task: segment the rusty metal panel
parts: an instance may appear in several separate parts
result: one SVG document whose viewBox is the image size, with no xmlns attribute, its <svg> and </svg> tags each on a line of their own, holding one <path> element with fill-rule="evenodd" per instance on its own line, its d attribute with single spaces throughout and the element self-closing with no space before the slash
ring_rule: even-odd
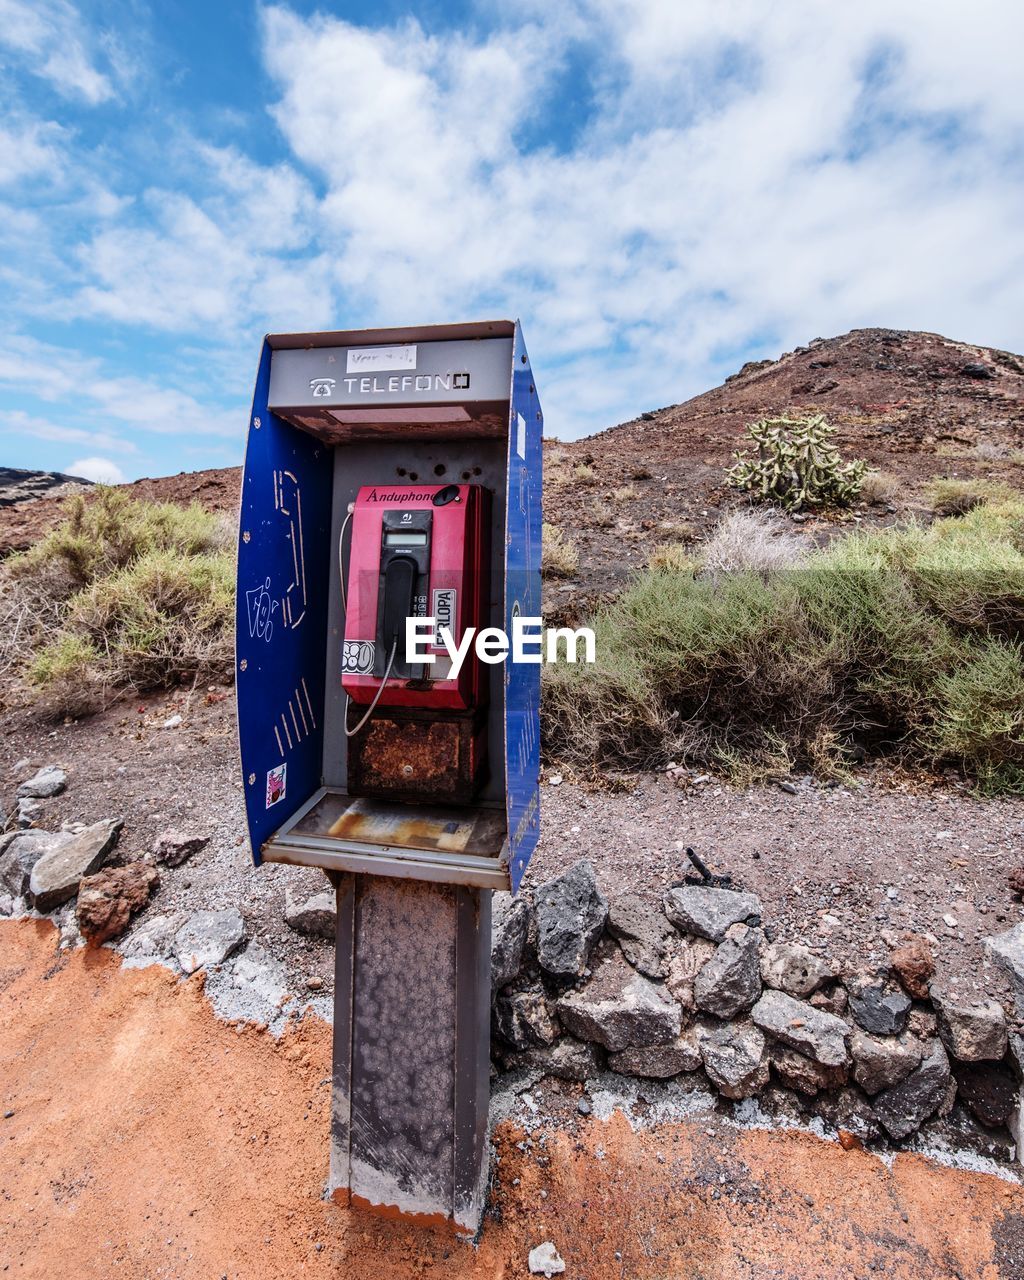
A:
<svg viewBox="0 0 1024 1280">
<path fill-rule="evenodd" d="M 451 1220 L 453 1199 L 456 990 L 456 888 L 445 885 L 429 885 L 384 877 L 360 877 L 357 882 L 355 968 L 351 1049 L 351 1199 L 385 1211 Z"/>
<path fill-rule="evenodd" d="M 480 715 L 439 720 L 378 713 L 360 734 L 349 742 L 349 788 L 352 793 L 385 797 L 398 800 L 469 803 L 477 787 L 483 766 L 486 741 Z"/>
</svg>

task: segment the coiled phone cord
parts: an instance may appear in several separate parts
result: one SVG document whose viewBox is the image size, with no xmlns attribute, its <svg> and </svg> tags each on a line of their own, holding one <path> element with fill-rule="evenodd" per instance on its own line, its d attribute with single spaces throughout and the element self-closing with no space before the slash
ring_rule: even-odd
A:
<svg viewBox="0 0 1024 1280">
<path fill-rule="evenodd" d="M 352 738 L 363 728 L 373 714 L 384 691 L 395 660 L 398 641 L 397 636 L 392 646 L 383 680 L 366 712 L 355 726 L 350 729 L 347 724 L 349 708 L 351 703 L 351 697 L 347 693 L 343 727 L 346 737 Z M 353 517 L 353 505 L 349 503 L 349 509 L 343 522 L 339 536 L 338 553 L 340 582 L 343 601 L 347 612 L 347 590 L 343 551 L 343 547 L 345 532 Z"/>
<path fill-rule="evenodd" d="M 384 677 L 373 699 L 366 712 L 360 720 L 353 728 L 349 729 L 346 722 L 344 729 L 346 737 L 350 738 L 355 736 L 360 731 L 370 718 L 376 708 L 387 682 L 396 656 L 398 641 L 397 636 L 392 645 Z M 347 694 L 345 719 L 347 723 L 348 710 L 351 699 Z"/>
</svg>

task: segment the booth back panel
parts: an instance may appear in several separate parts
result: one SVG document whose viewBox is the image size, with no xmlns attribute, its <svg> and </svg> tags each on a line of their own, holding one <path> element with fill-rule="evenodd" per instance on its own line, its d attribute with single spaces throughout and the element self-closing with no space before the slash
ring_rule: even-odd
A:
<svg viewBox="0 0 1024 1280">
<path fill-rule="evenodd" d="M 511 637 L 516 616 L 539 618 L 541 613 L 542 454 L 543 418 L 522 333 L 517 323 L 514 340 L 510 426 L 508 447 L 505 630 Z M 506 799 L 510 853 L 510 875 L 513 892 L 517 890 L 539 837 L 540 665 L 508 662 L 505 667 Z"/>
<path fill-rule="evenodd" d="M 240 513 L 236 614 L 236 669 L 239 738 L 248 823 L 254 859 L 258 864 L 261 844 L 320 786 L 323 748 L 324 668 L 330 550 L 333 465 L 330 448 L 267 411 L 271 350 L 265 342 L 258 373 L 244 467 Z"/>
</svg>

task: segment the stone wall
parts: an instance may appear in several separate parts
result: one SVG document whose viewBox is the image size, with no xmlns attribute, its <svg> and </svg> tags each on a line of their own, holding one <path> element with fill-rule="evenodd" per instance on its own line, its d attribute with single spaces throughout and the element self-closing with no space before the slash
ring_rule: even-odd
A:
<svg viewBox="0 0 1024 1280">
<path fill-rule="evenodd" d="M 525 896 L 495 895 L 492 959 L 492 1054 L 497 1071 L 529 1070 L 580 1083 L 605 1070 L 640 1078 L 706 1080 L 723 1099 L 736 1101 L 758 1096 L 767 1109 L 820 1117 L 856 1141 L 899 1143 L 942 1121 L 946 1138 L 994 1158 L 1012 1159 L 1020 1148 L 1024 1040 L 996 999 L 967 1000 L 937 986 L 928 941 L 916 937 L 892 952 L 886 967 L 841 974 L 804 946 L 766 939 L 756 895 L 685 882 L 668 890 L 660 907 L 630 893 L 610 903 L 600 894 L 592 865 L 584 861 Z M 1010 971 L 1019 991 L 1024 980 L 1024 925 L 988 941 L 990 955 Z"/>
</svg>

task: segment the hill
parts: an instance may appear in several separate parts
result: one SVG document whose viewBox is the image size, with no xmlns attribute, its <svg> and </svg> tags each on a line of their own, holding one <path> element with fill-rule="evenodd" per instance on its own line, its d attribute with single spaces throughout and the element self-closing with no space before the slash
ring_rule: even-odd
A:
<svg viewBox="0 0 1024 1280">
<path fill-rule="evenodd" d="M 744 498 L 724 484 L 724 473 L 749 421 L 788 410 L 824 412 L 838 429 L 838 441 L 845 456 L 862 458 L 892 478 L 890 499 L 841 517 L 875 525 L 891 524 L 928 509 L 922 491 L 927 481 L 940 476 L 1003 480 L 1019 488 L 1024 476 L 1024 357 L 927 333 L 886 329 L 861 329 L 830 339 L 817 338 L 774 360 L 750 362 L 721 385 L 682 403 L 644 413 L 638 418 L 575 442 L 546 441 L 545 514 L 578 544 L 581 565 L 573 580 L 551 586 L 548 613 L 580 608 L 595 595 L 620 586 L 632 570 L 643 566 L 657 544 L 698 541 L 726 511 L 745 504 Z M 197 501 L 212 512 L 236 510 L 240 470 L 228 468 L 140 480 L 123 487 L 134 496 L 177 502 Z M 26 548 L 60 518 L 62 498 L 54 495 L 0 510 L 0 558 Z M 835 516 L 803 520 L 807 536 L 820 541 L 830 536 Z"/>
</svg>

